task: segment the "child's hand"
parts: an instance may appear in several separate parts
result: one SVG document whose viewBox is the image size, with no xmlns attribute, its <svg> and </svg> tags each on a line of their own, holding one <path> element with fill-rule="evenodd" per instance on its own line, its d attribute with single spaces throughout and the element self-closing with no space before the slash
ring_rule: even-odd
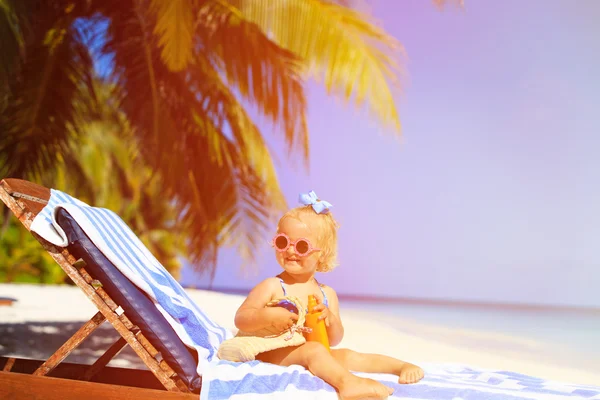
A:
<svg viewBox="0 0 600 400">
<path fill-rule="evenodd" d="M 293 313 L 282 307 L 269 307 L 267 309 L 270 315 L 271 320 L 271 324 L 275 330 L 279 333 L 287 330 L 293 326 L 299 318 L 298 314 Z"/>
<path fill-rule="evenodd" d="M 326 327 L 329 327 L 332 313 L 331 312 L 327 306 L 321 303 L 319 304 L 313 308 L 314 311 L 323 313 L 319 316 L 319 320 L 324 320 L 325 322 Z"/>
</svg>

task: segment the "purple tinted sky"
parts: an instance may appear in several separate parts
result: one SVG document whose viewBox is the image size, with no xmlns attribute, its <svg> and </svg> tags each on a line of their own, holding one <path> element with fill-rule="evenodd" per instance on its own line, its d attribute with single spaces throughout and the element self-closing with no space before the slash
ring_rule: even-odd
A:
<svg viewBox="0 0 600 400">
<path fill-rule="evenodd" d="M 280 182 L 291 206 L 296 205 L 297 193 L 311 189 L 335 205 L 335 214 L 340 222 L 340 268 L 320 278 L 343 294 L 590 306 L 600 307 L 600 118 L 595 111 L 600 103 L 600 1 L 592 0 L 467 0 L 465 12 L 451 7 L 441 13 L 425 0 L 374 0 L 373 15 L 406 46 L 408 75 L 406 90 L 397 97 L 403 126 L 403 140 L 397 141 L 364 114 L 326 96 L 321 88 L 311 83 L 309 91 L 309 122 L 311 137 L 311 170 L 305 173 L 300 162 L 279 164 Z M 244 274 L 233 251 L 222 251 L 215 287 L 249 288 L 264 278 L 280 271 L 266 243 L 257 269 Z M 187 270 L 182 275 L 184 285 L 207 286 L 208 280 Z"/>
</svg>

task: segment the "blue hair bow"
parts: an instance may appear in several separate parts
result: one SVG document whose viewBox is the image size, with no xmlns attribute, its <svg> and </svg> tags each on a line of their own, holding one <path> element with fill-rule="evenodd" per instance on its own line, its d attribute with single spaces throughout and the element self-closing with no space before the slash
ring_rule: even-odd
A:
<svg viewBox="0 0 600 400">
<path fill-rule="evenodd" d="M 330 208 L 333 207 L 330 203 L 319 199 L 314 191 L 310 191 L 309 193 L 305 194 L 299 194 L 299 200 L 301 204 L 308 205 L 312 205 L 313 210 L 318 214 L 324 214 L 328 213 Z"/>
</svg>

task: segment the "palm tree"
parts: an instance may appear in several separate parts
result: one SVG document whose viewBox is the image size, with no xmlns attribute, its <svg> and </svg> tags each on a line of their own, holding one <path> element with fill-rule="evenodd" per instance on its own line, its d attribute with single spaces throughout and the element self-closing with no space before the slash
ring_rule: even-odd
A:
<svg viewBox="0 0 600 400">
<path fill-rule="evenodd" d="M 213 268 L 217 249 L 224 244 L 236 245 L 243 256 L 250 256 L 274 212 L 285 207 L 270 153 L 261 133 L 244 105 L 252 105 L 283 137 L 290 153 L 299 151 L 307 164 L 309 157 L 304 80 L 311 76 L 322 80 L 328 92 L 367 106 L 378 119 L 399 133 L 400 124 L 390 88 L 398 82 L 400 44 L 344 1 L 310 0 L 261 1 L 255 0 L 0 0 L 0 35 L 3 55 L 0 65 L 0 176 L 25 177 L 36 180 L 55 167 L 59 159 L 77 171 L 77 143 L 85 123 L 78 113 L 79 95 L 93 96 L 93 81 L 100 64 L 110 66 L 100 71 L 115 88 L 112 99 L 123 110 L 141 149 L 140 157 L 157 175 L 162 189 L 160 194 L 179 209 L 178 219 L 189 232 L 187 247 L 192 262 Z"/>
<path fill-rule="evenodd" d="M 94 102 L 82 96 L 78 98 L 86 100 L 78 105 L 78 115 L 85 121 L 80 124 L 78 139 L 69 141 L 69 148 L 76 157 L 76 163 L 69 166 L 61 156 L 51 174 L 44 174 L 41 180 L 46 186 L 55 185 L 70 193 L 77 192 L 79 198 L 89 204 L 100 205 L 116 212 L 132 229 L 151 251 L 174 276 L 178 276 L 181 264 L 181 257 L 186 255 L 185 243 L 186 235 L 185 224 L 176 224 L 179 212 L 175 203 L 167 196 L 162 196 L 162 178 L 148 166 L 141 154 L 140 145 L 125 114 L 111 101 L 115 87 L 94 79 L 92 87 L 96 97 Z M 92 185 L 91 182 L 104 183 Z"/>
<path fill-rule="evenodd" d="M 82 95 L 78 98 L 85 101 L 77 105 L 77 114 L 83 121 L 76 141 L 71 139 L 68 146 L 76 158 L 75 163 L 68 164 L 59 156 L 54 168 L 40 177 L 41 184 L 54 185 L 69 193 L 77 192 L 80 199 L 90 204 L 100 205 L 117 212 L 136 233 L 150 250 L 176 278 L 179 274 L 182 256 L 186 255 L 185 241 L 186 233 L 181 224 L 177 224 L 178 210 L 168 197 L 161 196 L 162 187 L 160 178 L 144 161 L 139 150 L 139 145 L 124 114 L 111 100 L 114 88 L 95 79 L 93 87 L 97 102 Z M 49 283 L 59 283 L 65 280 L 63 271 L 46 252 L 41 251 L 36 239 L 20 226 L 19 221 L 13 218 L 3 221 L 0 215 L 0 227 L 5 224 L 0 249 L 0 281 L 23 281 Z"/>
</svg>

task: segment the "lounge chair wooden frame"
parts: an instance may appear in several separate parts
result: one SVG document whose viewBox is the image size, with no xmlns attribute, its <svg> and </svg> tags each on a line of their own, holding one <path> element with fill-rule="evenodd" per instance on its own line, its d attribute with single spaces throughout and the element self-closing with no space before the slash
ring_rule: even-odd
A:
<svg viewBox="0 0 600 400">
<path fill-rule="evenodd" d="M 105 367 L 108 363 L 126 345 L 130 346 L 167 391 L 180 394 L 180 397 L 162 397 L 166 398 L 196 398 L 177 374 L 168 364 L 157 350 L 146 338 L 141 330 L 130 321 L 122 310 L 102 288 L 102 283 L 90 276 L 86 270 L 84 260 L 76 260 L 67 249 L 61 249 L 48 242 L 30 230 L 32 221 L 47 203 L 50 197 L 50 190 L 44 187 L 27 181 L 15 179 L 5 179 L 0 182 L 0 198 L 12 212 L 40 243 L 70 278 L 98 308 L 98 312 L 87 322 L 51 356 L 35 369 L 32 374 L 37 377 L 47 376 L 53 370 L 81 343 L 107 319 L 121 337 L 92 365 L 79 373 L 78 380 L 89 381 Z M 0 374 L 0 389 L 8 384 L 26 388 L 29 382 L 39 382 L 35 377 L 24 378 L 22 374 L 10 373 L 17 359 L 7 358 Z M 143 398 L 154 398 L 145 389 L 137 393 Z M 69 383 L 70 387 L 84 388 L 86 387 L 63 379 L 58 379 Z M 42 384 L 52 388 L 61 386 L 52 381 L 54 383 Z M 162 396 L 166 393 L 162 390 L 152 390 Z M 61 395 L 65 396 L 64 386 Z M 21 385 L 25 381 L 25 386 Z"/>
</svg>

